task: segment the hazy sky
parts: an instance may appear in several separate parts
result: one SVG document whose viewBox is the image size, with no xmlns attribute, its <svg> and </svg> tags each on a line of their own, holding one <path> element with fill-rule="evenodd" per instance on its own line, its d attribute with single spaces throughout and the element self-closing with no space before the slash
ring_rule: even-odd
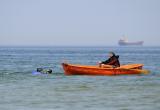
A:
<svg viewBox="0 0 160 110">
<path fill-rule="evenodd" d="M 132 41 L 143 40 L 145 41 L 145 45 L 160 45 L 160 0 L 0 0 L 0 45 L 43 45 L 61 45 L 59 46 L 68 45 L 104 45 L 117 45 L 117 41 L 124 35 L 128 36 L 128 39 Z"/>
</svg>

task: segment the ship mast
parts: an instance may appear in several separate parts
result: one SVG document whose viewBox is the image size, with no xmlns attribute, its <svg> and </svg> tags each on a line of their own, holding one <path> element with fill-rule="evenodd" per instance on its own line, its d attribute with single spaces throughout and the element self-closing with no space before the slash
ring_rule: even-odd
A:
<svg viewBox="0 0 160 110">
<path fill-rule="evenodd" d="M 124 34 L 122 38 L 122 39 L 124 42 L 128 42 L 128 40 L 126 36 Z"/>
</svg>

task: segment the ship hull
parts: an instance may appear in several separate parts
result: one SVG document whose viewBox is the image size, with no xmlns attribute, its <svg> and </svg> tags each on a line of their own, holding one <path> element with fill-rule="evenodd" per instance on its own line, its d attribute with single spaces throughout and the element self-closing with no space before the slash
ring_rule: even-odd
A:
<svg viewBox="0 0 160 110">
<path fill-rule="evenodd" d="M 140 42 L 119 42 L 119 45 L 122 46 L 142 46 L 143 45 L 143 41 L 138 41 Z"/>
</svg>

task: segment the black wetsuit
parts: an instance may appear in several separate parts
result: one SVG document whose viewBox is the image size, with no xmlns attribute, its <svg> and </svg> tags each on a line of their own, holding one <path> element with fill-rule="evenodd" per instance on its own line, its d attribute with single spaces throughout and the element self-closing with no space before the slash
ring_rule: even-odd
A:
<svg viewBox="0 0 160 110">
<path fill-rule="evenodd" d="M 101 64 L 112 65 L 115 67 L 120 67 L 119 56 L 113 55 L 115 56 L 113 56 L 107 60 L 102 62 Z"/>
</svg>

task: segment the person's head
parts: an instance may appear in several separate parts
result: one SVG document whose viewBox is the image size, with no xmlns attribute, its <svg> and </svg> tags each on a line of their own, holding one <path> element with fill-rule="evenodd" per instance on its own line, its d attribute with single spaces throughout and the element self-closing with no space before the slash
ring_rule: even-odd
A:
<svg viewBox="0 0 160 110">
<path fill-rule="evenodd" d="M 52 73 L 52 69 L 49 69 L 48 72 L 50 75 Z"/>
<path fill-rule="evenodd" d="M 112 56 L 115 56 L 115 53 L 113 52 L 109 52 L 108 55 L 111 59 Z"/>
</svg>

